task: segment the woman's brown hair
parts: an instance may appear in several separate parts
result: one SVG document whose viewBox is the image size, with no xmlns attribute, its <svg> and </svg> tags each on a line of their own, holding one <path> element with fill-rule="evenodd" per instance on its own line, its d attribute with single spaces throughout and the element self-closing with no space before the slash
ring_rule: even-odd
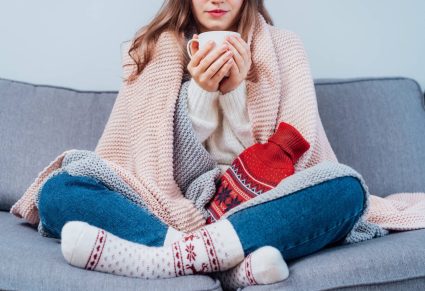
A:
<svg viewBox="0 0 425 291">
<path fill-rule="evenodd" d="M 187 65 L 190 60 L 186 50 L 186 40 L 181 34 L 197 26 L 197 21 L 192 12 L 192 0 L 165 0 L 160 9 L 155 16 L 149 23 L 138 30 L 133 40 L 128 53 L 136 65 L 136 67 L 126 81 L 131 82 L 137 78 L 152 58 L 156 43 L 160 34 L 165 31 L 171 31 L 178 41 L 180 53 L 184 66 L 184 72 L 187 73 Z M 264 0 L 244 0 L 239 15 L 235 18 L 234 23 L 230 26 L 236 27 L 242 38 L 247 41 L 249 29 L 254 21 L 258 11 L 269 25 L 274 25 L 270 15 L 264 5 Z"/>
</svg>

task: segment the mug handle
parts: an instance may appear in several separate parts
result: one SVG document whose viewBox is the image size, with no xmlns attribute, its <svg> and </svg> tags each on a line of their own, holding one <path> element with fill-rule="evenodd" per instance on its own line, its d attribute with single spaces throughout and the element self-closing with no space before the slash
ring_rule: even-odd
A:
<svg viewBox="0 0 425 291">
<path fill-rule="evenodd" d="M 187 44 L 187 50 L 188 54 L 190 57 L 191 58 L 192 58 L 192 54 L 191 52 L 190 47 L 193 41 L 197 41 L 199 45 L 199 40 L 197 39 L 190 39 Z"/>
</svg>

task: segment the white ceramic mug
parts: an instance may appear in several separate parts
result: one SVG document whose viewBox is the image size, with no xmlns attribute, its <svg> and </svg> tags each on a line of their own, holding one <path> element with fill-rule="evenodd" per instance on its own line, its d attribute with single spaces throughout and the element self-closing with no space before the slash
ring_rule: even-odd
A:
<svg viewBox="0 0 425 291">
<path fill-rule="evenodd" d="M 211 40 L 215 42 L 216 45 L 214 49 L 220 49 L 222 45 L 223 44 L 224 44 L 228 35 L 238 35 L 240 38 L 240 34 L 238 32 L 230 31 L 207 31 L 209 32 L 204 32 L 199 34 L 197 39 L 192 39 L 188 41 L 187 46 L 187 51 L 190 58 L 193 56 L 190 49 L 192 42 L 197 41 L 199 45 L 199 49 L 203 49 L 207 43 L 207 42 Z M 229 74 L 224 75 L 228 77 Z"/>
</svg>

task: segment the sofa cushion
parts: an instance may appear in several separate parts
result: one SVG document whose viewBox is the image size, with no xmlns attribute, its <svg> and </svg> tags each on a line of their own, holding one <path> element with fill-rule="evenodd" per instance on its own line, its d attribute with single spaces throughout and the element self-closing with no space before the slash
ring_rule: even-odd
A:
<svg viewBox="0 0 425 291">
<path fill-rule="evenodd" d="M 243 291 L 284 290 L 385 290 L 424 290 L 425 282 L 425 229 L 411 231 L 395 232 L 388 235 L 370 240 L 352 244 L 326 247 L 315 253 L 298 259 L 287 262 L 289 269 L 289 276 L 286 280 L 273 284 L 261 286 L 252 286 L 244 288 Z"/>
<path fill-rule="evenodd" d="M 39 172 L 45 167 L 58 155 L 64 151 L 71 148 L 93 150 L 102 133 L 116 97 L 117 92 L 80 91 L 66 88 L 42 85 L 36 85 L 22 82 L 0 79 L 0 210 L 8 210 L 21 196 L 34 180 Z"/>
<path fill-rule="evenodd" d="M 315 80 L 319 111 L 326 133 L 339 161 L 352 167 L 362 174 L 369 188 L 371 194 L 383 197 L 389 194 L 400 192 L 423 192 L 425 188 L 424 174 L 425 170 L 425 111 L 423 93 L 419 85 L 414 79 L 395 77 L 393 78 L 363 78 L 341 79 L 319 79 Z"/>
<path fill-rule="evenodd" d="M 169 290 L 171 285 L 173 290 L 221 290 L 220 282 L 208 276 L 200 275 L 184 276 L 176 278 L 155 280 L 147 280 L 86 270 L 69 265 L 61 253 L 60 240 L 52 238 L 42 237 L 33 226 L 4 211 L 0 211 L 0 256 L 1 260 L 0 269 L 0 290 L 119 290 Z"/>
</svg>

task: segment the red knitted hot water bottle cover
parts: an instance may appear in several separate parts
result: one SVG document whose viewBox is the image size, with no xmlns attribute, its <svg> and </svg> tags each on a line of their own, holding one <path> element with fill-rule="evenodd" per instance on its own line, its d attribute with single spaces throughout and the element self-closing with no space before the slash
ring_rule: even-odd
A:
<svg viewBox="0 0 425 291">
<path fill-rule="evenodd" d="M 254 197 L 264 193 L 274 188 L 285 178 L 294 173 L 294 165 L 298 160 L 310 147 L 310 145 L 299 132 L 296 128 L 286 122 L 281 122 L 276 131 L 265 144 L 257 143 L 247 148 L 237 157 L 233 161 L 230 168 L 220 177 L 216 184 L 217 191 L 211 200 L 205 207 L 211 216 L 207 219 L 207 224 L 211 223 L 217 220 L 226 212 L 238 205 Z"/>
</svg>

